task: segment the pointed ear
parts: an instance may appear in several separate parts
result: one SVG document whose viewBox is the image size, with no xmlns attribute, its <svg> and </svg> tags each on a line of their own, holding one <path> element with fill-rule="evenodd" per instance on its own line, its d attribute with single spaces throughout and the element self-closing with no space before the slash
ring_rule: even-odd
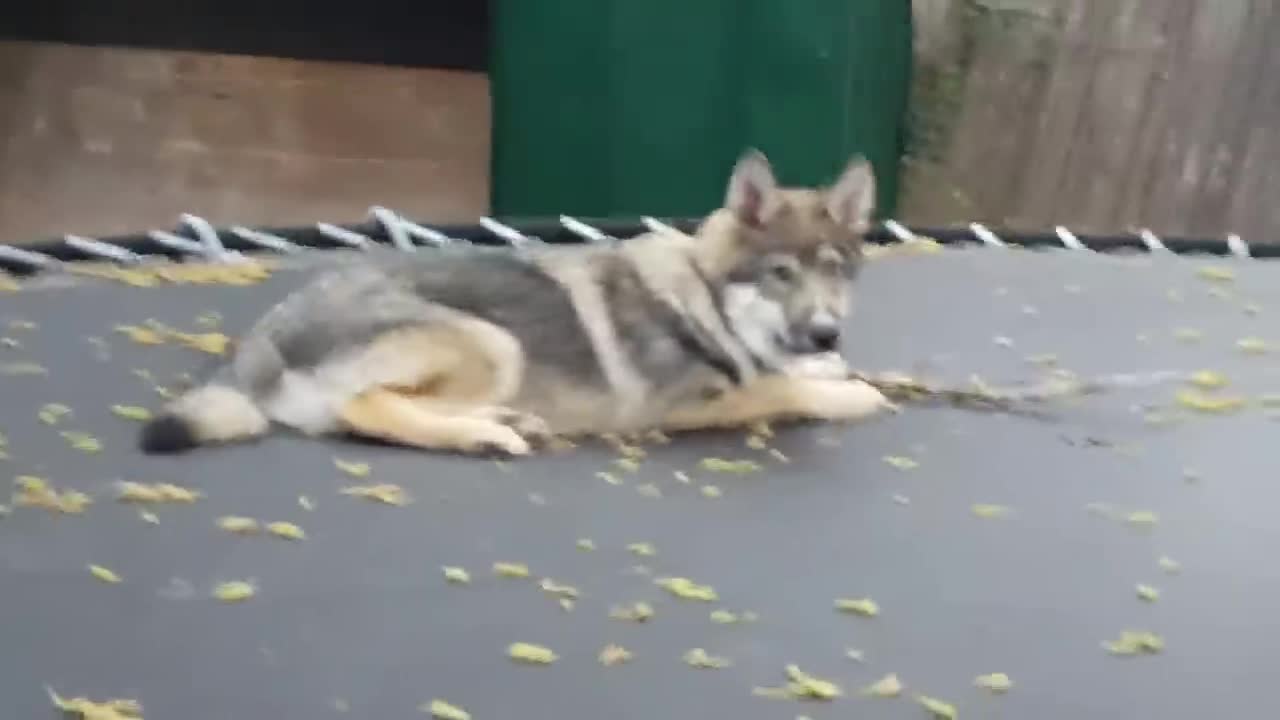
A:
<svg viewBox="0 0 1280 720">
<path fill-rule="evenodd" d="M 827 210 L 831 218 L 840 225 L 858 233 L 865 232 L 870 229 L 875 209 L 876 199 L 876 186 L 873 167 L 862 155 L 856 155 L 851 159 L 839 179 L 827 192 Z"/>
<path fill-rule="evenodd" d="M 777 185 L 769 162 L 763 153 L 755 149 L 748 149 L 737 160 L 728 184 L 725 205 L 739 220 L 751 227 L 761 227 L 767 219 L 772 197 Z"/>
</svg>

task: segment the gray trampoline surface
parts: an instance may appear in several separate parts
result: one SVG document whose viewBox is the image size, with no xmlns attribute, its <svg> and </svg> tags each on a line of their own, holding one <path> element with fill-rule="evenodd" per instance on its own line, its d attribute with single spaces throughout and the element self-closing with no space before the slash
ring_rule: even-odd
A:
<svg viewBox="0 0 1280 720">
<path fill-rule="evenodd" d="M 433 697 L 447 700 L 483 719 L 724 717 L 757 718 L 927 717 L 915 693 L 951 701 L 962 718 L 1191 718 L 1266 715 L 1273 704 L 1280 581 L 1276 425 L 1257 399 L 1280 388 L 1276 355 L 1241 353 L 1241 337 L 1275 338 L 1280 308 L 1280 274 L 1264 261 L 1212 260 L 1235 270 L 1234 282 L 1214 283 L 1197 276 L 1202 260 L 976 249 L 878 259 L 866 271 L 847 350 L 853 364 L 867 370 L 900 369 L 960 382 L 976 373 L 995 385 L 1030 380 L 1046 372 L 1025 356 L 1051 353 L 1080 376 L 1215 369 L 1232 381 L 1223 391 L 1255 400 L 1242 412 L 1153 426 L 1143 418 L 1156 406 L 1168 413 L 1179 383 L 1123 389 L 1052 407 L 1044 420 L 943 408 L 914 408 L 859 425 L 783 427 L 772 442 L 791 462 L 745 447 L 743 433 L 691 435 L 654 447 L 621 487 L 600 480 L 618 454 L 602 445 L 507 464 L 279 435 L 258 444 L 207 450 L 176 459 L 144 457 L 135 450 L 136 423 L 111 414 L 112 404 L 156 406 L 161 400 L 132 370 L 148 369 L 162 384 L 211 360 L 184 347 L 135 345 L 112 327 L 151 319 L 190 330 L 202 314 L 217 310 L 232 337 L 303 275 L 281 271 L 263 285 L 131 287 L 97 281 L 0 295 L 0 319 L 38 322 L 0 330 L 21 346 L 0 348 L 0 364 L 39 362 L 48 375 L 0 375 L 0 425 L 9 443 L 4 475 L 35 474 L 96 498 L 82 516 L 20 506 L 0 521 L 0 699 L 7 719 L 54 717 L 44 687 L 69 695 L 138 698 L 151 719 L 411 718 Z M 194 505 L 157 507 L 158 526 L 112 498 L 112 482 L 122 479 L 186 484 L 206 494 Z M 846 696 L 828 704 L 755 697 L 752 687 L 781 685 L 789 663 L 841 684 Z M 228 514 L 296 522 L 308 533 L 303 542 L 233 536 L 214 526 Z M 1116 658 L 1101 646 L 1128 628 L 1160 633 L 1168 646 L 1158 655 Z M 415 498 L 406 508 L 378 505 L 338 493 L 354 482 L 398 482 Z M 684 576 L 717 589 L 717 604 L 675 599 L 653 583 L 660 576 Z M 550 667 L 518 666 L 505 656 L 512 642 L 545 644 L 561 657 Z M 252 578 L 259 592 L 247 602 L 225 605 L 209 595 L 216 582 Z M 763 472 L 720 476 L 697 467 L 708 456 L 759 460 Z M 1086 509 L 1092 503 L 1159 514 L 1146 531 Z M 860 697 L 858 690 L 889 673 L 897 673 L 908 690 L 897 700 Z M 576 586 L 583 596 L 570 613 L 537 586 L 543 576 Z M 874 619 L 840 614 L 832 606 L 840 597 L 871 597 L 882 609 Z M 680 658 L 695 646 L 733 660 L 725 670 L 694 670 Z M 644 625 L 609 618 L 613 605 L 650 602 L 656 615 Z M 104 443 L 98 455 L 74 451 L 59 434 L 64 430 L 91 432 Z M 974 686 L 975 675 L 1009 673 L 1013 691 L 998 697 Z M 635 653 L 629 664 L 604 668 L 596 655 L 613 642 Z M 66 403 L 74 412 L 56 428 L 36 420 L 45 403 Z M 719 625 L 708 617 L 717 608 L 758 613 L 755 623 Z M 495 561 L 527 562 L 532 580 L 495 578 Z M 370 463 L 370 478 L 356 481 L 335 469 L 334 457 Z M 1008 505 L 1012 515 L 984 520 L 970 512 L 975 502 Z M 88 574 L 90 562 L 113 569 L 124 582 L 109 586 Z M 446 584 L 444 565 L 470 569 L 470 586 Z M 1136 597 L 1138 582 L 1163 591 L 1154 604 Z M 657 556 L 640 559 L 626 547 L 652 542 Z M 885 456 L 911 456 L 919 467 L 899 470 Z M 1176 328 L 1200 330 L 1200 342 L 1179 341 Z M 1161 555 L 1181 563 L 1180 575 L 1161 571 Z M 722 488 L 720 498 L 703 496 L 703 484 Z M 658 486 L 660 499 L 636 488 Z"/>
</svg>

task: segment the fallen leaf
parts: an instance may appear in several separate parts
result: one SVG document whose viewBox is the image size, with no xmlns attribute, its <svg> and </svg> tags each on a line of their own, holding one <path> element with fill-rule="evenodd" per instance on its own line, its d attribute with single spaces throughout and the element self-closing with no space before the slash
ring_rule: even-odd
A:
<svg viewBox="0 0 1280 720">
<path fill-rule="evenodd" d="M 402 487 L 394 484 L 379 484 L 375 485 L 355 486 L 344 487 L 340 492 L 345 495 L 361 498 L 389 505 L 402 506 L 408 505 L 412 501 Z"/>
<path fill-rule="evenodd" d="M 138 701 L 130 699 L 111 699 L 99 702 L 82 697 L 62 698 L 50 688 L 45 688 L 54 707 L 63 713 L 86 720 L 142 720 L 142 706 Z"/>
<path fill-rule="evenodd" d="M 52 426 L 59 424 L 64 419 L 69 418 L 72 414 L 71 408 L 61 403 L 49 403 L 42 406 L 37 415 L 38 419 L 44 424 Z"/>
<path fill-rule="evenodd" d="M 427 713 L 438 720 L 470 720 L 471 716 L 468 712 L 443 700 L 436 699 L 418 709 Z"/>
<path fill-rule="evenodd" d="M 1139 598 L 1147 602 L 1154 602 L 1158 600 L 1160 596 L 1160 591 L 1156 588 L 1152 586 L 1144 584 L 1138 584 L 1136 587 L 1136 593 Z"/>
<path fill-rule="evenodd" d="M 1161 652 L 1164 648 L 1164 640 L 1158 635 L 1145 631 L 1126 630 L 1122 632 L 1119 640 L 1104 642 L 1104 648 L 1114 655 L 1128 656 L 1144 654 L 1155 654 Z"/>
<path fill-rule="evenodd" d="M 1006 673 L 993 673 L 979 676 L 974 681 L 975 686 L 997 694 L 1002 694 L 1008 692 L 1012 687 L 1012 682 Z"/>
<path fill-rule="evenodd" d="M 1231 396 L 1211 396 L 1198 392 L 1184 389 L 1176 394 L 1176 401 L 1184 407 L 1198 412 L 1214 414 L 1225 414 L 1235 412 L 1244 408 L 1248 402 L 1243 398 Z"/>
<path fill-rule="evenodd" d="M 549 594 L 560 597 L 564 599 L 575 600 L 580 597 L 580 591 L 576 588 L 566 584 L 562 584 L 550 578 L 545 578 L 539 584 L 540 589 Z"/>
<path fill-rule="evenodd" d="M 502 562 L 495 562 L 493 565 L 493 572 L 500 577 L 521 579 L 530 577 L 530 572 L 528 566 L 522 563 Z"/>
<path fill-rule="evenodd" d="M 722 489 L 717 486 L 711 485 L 705 485 L 700 488 L 700 492 L 705 498 L 714 499 L 722 497 L 723 493 Z"/>
<path fill-rule="evenodd" d="M 925 709 L 935 717 L 941 720 L 956 720 L 957 716 L 957 711 L 955 706 L 940 700 L 926 696 L 917 696 L 916 699 Z"/>
<path fill-rule="evenodd" d="M 118 405 L 113 405 L 110 410 L 116 415 L 125 419 L 137 421 L 146 421 L 152 419 L 153 416 L 150 410 L 140 406 Z"/>
<path fill-rule="evenodd" d="M 280 521 L 276 521 L 266 525 L 266 529 L 268 533 L 281 539 L 296 540 L 304 540 L 306 536 L 304 530 L 299 526 L 293 523 Z"/>
<path fill-rule="evenodd" d="M 65 431 L 60 433 L 63 438 L 69 443 L 72 448 L 87 453 L 94 454 L 102 451 L 102 444 L 98 439 L 87 433 L 75 431 Z"/>
<path fill-rule="evenodd" d="M 871 697 L 890 698 L 897 698 L 905 688 L 896 674 L 888 674 L 879 680 L 863 689 L 860 694 Z"/>
<path fill-rule="evenodd" d="M 610 612 L 610 617 L 615 619 L 642 623 L 648 621 L 653 616 L 654 612 L 653 608 L 647 603 L 643 602 L 637 602 L 629 606 L 613 608 Z"/>
<path fill-rule="evenodd" d="M 359 462 L 343 460 L 335 457 L 333 460 L 335 467 L 340 471 L 350 476 L 358 478 L 363 478 L 369 476 L 371 472 L 371 466 L 366 462 Z"/>
<path fill-rule="evenodd" d="M 455 584 L 469 584 L 472 580 L 469 572 L 462 567 L 446 566 L 442 568 L 446 581 Z"/>
<path fill-rule="evenodd" d="M 221 529 L 230 533 L 247 535 L 259 532 L 260 526 L 257 520 L 251 518 L 239 516 L 225 516 L 220 518 L 216 521 L 216 525 Z"/>
<path fill-rule="evenodd" d="M 1233 270 L 1229 268 L 1220 266 L 1205 266 L 1197 269 L 1197 275 L 1203 279 L 1215 282 L 1233 282 L 1235 279 L 1235 274 Z"/>
<path fill-rule="evenodd" d="M 123 581 L 118 574 L 107 568 L 97 565 L 89 565 L 88 570 L 94 577 L 103 582 L 111 584 L 118 584 Z"/>
<path fill-rule="evenodd" d="M 877 603 L 873 600 L 869 598 L 853 599 L 842 598 L 835 601 L 835 608 L 840 612 L 860 615 L 866 617 L 874 617 L 879 614 L 880 610 Z"/>
<path fill-rule="evenodd" d="M 1228 383 L 1226 376 L 1219 372 L 1208 370 L 1202 370 L 1194 373 L 1188 378 L 1188 382 L 1193 385 L 1203 389 L 1217 389 L 1226 386 Z"/>
<path fill-rule="evenodd" d="M 683 657 L 684 662 L 692 667 L 703 669 L 721 669 L 729 667 L 732 663 L 727 658 L 711 655 L 701 648 L 694 648 L 685 653 Z"/>
<path fill-rule="evenodd" d="M 788 689 L 798 698 L 828 701 L 843 696 L 843 690 L 833 682 L 816 677 L 803 671 L 797 665 L 789 665 L 784 669 L 789 680 Z"/>
<path fill-rule="evenodd" d="M 909 457 L 903 456 L 886 456 L 882 458 L 885 463 L 899 470 L 904 471 L 914 470 L 919 467 L 919 463 L 915 460 Z"/>
<path fill-rule="evenodd" d="M 632 543 L 627 546 L 628 551 L 640 557 L 652 557 L 656 555 L 656 550 L 652 544 L 648 543 Z"/>
<path fill-rule="evenodd" d="M 698 584 L 686 578 L 677 577 L 673 578 L 657 578 L 655 583 L 673 595 L 681 599 L 711 602 L 718 600 L 718 596 L 715 590 L 710 586 Z"/>
<path fill-rule="evenodd" d="M 298 497 L 298 505 L 304 510 L 310 512 L 315 510 L 315 503 L 307 496 L 303 495 Z"/>
<path fill-rule="evenodd" d="M 1157 562 L 1159 568 L 1167 574 L 1178 574 L 1181 570 L 1181 564 L 1167 556 L 1161 556 Z"/>
<path fill-rule="evenodd" d="M 971 511 L 976 517 L 984 519 L 999 519 L 1007 516 L 1012 512 L 1011 508 L 1002 505 L 986 504 L 975 504 L 971 506 Z"/>
<path fill-rule="evenodd" d="M 747 474 L 762 471 L 762 467 L 759 463 L 752 460 L 731 460 L 714 457 L 700 459 L 699 468 L 711 472 L 738 474 Z"/>
<path fill-rule="evenodd" d="M 1236 345 L 1239 350 L 1245 354 L 1258 355 L 1269 353 L 1271 348 L 1267 341 L 1256 337 L 1247 337 L 1237 341 Z"/>
<path fill-rule="evenodd" d="M 594 551 L 596 548 L 596 544 L 591 539 L 583 538 L 576 541 L 576 546 L 579 550 L 588 551 Z"/>
<path fill-rule="evenodd" d="M 601 650 L 598 659 L 601 664 L 608 667 L 628 662 L 634 657 L 631 652 L 618 645 L 610 644 Z"/>
<path fill-rule="evenodd" d="M 551 664 L 558 659 L 558 655 L 548 648 L 527 643 L 517 642 L 508 647 L 508 656 L 515 661 L 528 664 L 543 665 Z"/>
<path fill-rule="evenodd" d="M 1157 524 L 1159 520 L 1158 515 L 1151 511 L 1133 511 L 1126 516 L 1125 520 L 1129 525 L 1145 529 L 1150 528 Z"/>
<path fill-rule="evenodd" d="M 254 584 L 247 581 L 231 581 L 218 584 L 213 591 L 214 597 L 222 602 L 233 603 L 245 601 L 253 597 L 256 593 L 256 588 Z"/>
</svg>

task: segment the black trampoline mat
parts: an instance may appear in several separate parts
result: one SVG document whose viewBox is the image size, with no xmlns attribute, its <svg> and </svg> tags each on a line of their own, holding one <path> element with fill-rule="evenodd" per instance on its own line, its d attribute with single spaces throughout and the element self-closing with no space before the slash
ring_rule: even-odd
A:
<svg viewBox="0 0 1280 720">
<path fill-rule="evenodd" d="M 952 702 L 962 718 L 1189 718 L 1266 715 L 1273 701 L 1275 609 L 1280 603 L 1274 441 L 1280 428 L 1256 400 L 1280 389 L 1277 356 L 1243 354 L 1235 342 L 1251 335 L 1279 342 L 1280 282 L 1268 262 L 955 248 L 938 254 L 877 259 L 863 276 L 847 354 L 863 370 L 899 369 L 960 383 L 974 373 L 996 385 L 1032 380 L 1047 372 L 1025 356 L 1051 353 L 1080 376 L 1214 369 L 1232 381 L 1223 391 L 1255 399 L 1243 412 L 1152 426 L 1149 406 L 1170 406 L 1179 383 L 1124 389 L 1053 406 L 1044 420 L 943 408 L 913 408 L 858 425 L 780 427 L 772 444 L 790 463 L 744 445 L 745 433 L 687 435 L 653 446 L 636 473 L 610 467 L 619 454 L 603 444 L 507 464 L 279 435 L 257 444 L 201 451 L 178 459 L 144 457 L 134 449 L 137 423 L 111 414 L 112 404 L 158 406 L 160 398 L 131 371 L 145 368 L 164 384 L 212 359 L 177 345 L 138 346 L 111 328 L 152 319 L 194 332 L 197 317 L 216 310 L 233 337 L 304 275 L 284 270 L 262 285 L 132 287 L 99 281 L 0 295 L 0 319 L 39 323 L 0 330 L 22 346 L 0 348 L 0 363 L 38 362 L 48 375 L 0 376 L 0 427 L 10 440 L 3 475 L 34 474 L 96 497 L 83 516 L 20 507 L 0 520 L 0 693 L 8 719 L 57 717 L 45 693 L 140 699 L 149 719 L 412 718 L 434 697 L 462 706 L 477 720 L 579 718 L 924 718 L 916 692 Z M 185 484 L 207 496 L 193 505 L 156 507 L 158 526 L 112 498 L 112 482 L 121 479 Z M 781 685 L 788 663 L 842 685 L 846 697 L 826 703 L 758 698 L 752 687 Z M 223 514 L 296 522 L 308 533 L 304 542 L 230 535 L 214 526 Z M 1127 629 L 1158 632 L 1168 644 L 1157 656 L 1115 657 L 1101 646 Z M 360 482 L 399 483 L 415 500 L 404 508 L 339 495 L 341 487 Z M 720 603 L 676 600 L 653 583 L 660 576 L 686 577 L 715 587 Z M 512 642 L 545 644 L 561 656 L 549 667 L 518 666 L 505 656 Z M 210 598 L 214 583 L 242 578 L 256 582 L 258 595 L 234 606 Z M 723 476 L 698 469 L 699 458 L 758 459 L 760 473 Z M 1096 503 L 1159 515 L 1146 531 L 1086 509 Z M 900 699 L 862 698 L 859 689 L 892 672 L 908 687 Z M 569 613 L 537 585 L 544 576 L 579 588 L 583 596 Z M 871 619 L 833 611 L 837 597 L 874 598 L 882 613 Z M 733 660 L 725 670 L 693 669 L 680 658 L 695 646 Z M 610 619 L 611 607 L 641 600 L 656 610 L 646 625 Z M 68 448 L 59 431 L 88 431 L 104 443 L 98 455 Z M 975 675 L 1007 672 L 1015 687 L 1002 697 L 974 687 Z M 717 608 L 758 613 L 754 624 L 716 625 L 708 614 Z M 631 663 L 604 668 L 596 656 L 610 642 L 634 652 Z M 74 414 L 55 428 L 36 419 L 45 403 L 64 403 Z M 493 577 L 495 561 L 527 562 L 532 580 Z M 358 481 L 335 470 L 334 457 L 370 463 L 371 476 Z M 1008 505 L 1009 517 L 982 520 L 970 511 L 975 502 Z M 1211 282 L 1195 272 L 1208 264 L 1232 268 L 1234 282 Z M 94 562 L 121 575 L 118 586 L 98 582 L 85 568 Z M 448 585 L 444 565 L 468 568 L 469 586 Z M 1136 597 L 1138 582 L 1163 591 L 1154 604 Z M 638 558 L 626 546 L 652 542 L 657 556 Z M 1198 344 L 1175 338 L 1178 327 L 1202 331 Z M 912 457 L 918 468 L 898 470 L 885 456 Z M 1162 555 L 1182 564 L 1176 576 L 1157 567 Z M 595 475 L 607 469 L 625 480 L 615 487 Z M 105 338 L 109 357 L 88 339 Z"/>
</svg>

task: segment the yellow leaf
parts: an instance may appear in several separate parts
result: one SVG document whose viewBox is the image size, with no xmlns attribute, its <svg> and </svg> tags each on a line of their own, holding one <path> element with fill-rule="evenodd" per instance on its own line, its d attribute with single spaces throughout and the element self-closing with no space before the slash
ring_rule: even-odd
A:
<svg viewBox="0 0 1280 720">
<path fill-rule="evenodd" d="M 93 454 L 102 451 L 102 444 L 98 439 L 88 433 L 68 431 L 60 433 L 65 440 L 70 444 L 72 448 L 83 452 Z"/>
<path fill-rule="evenodd" d="M 955 707 L 950 704 L 937 699 L 926 696 L 917 696 L 916 698 L 919 703 L 935 717 L 941 720 L 956 720 L 957 716 L 957 711 Z"/>
<path fill-rule="evenodd" d="M 703 669 L 720 669 L 728 667 L 732 664 L 728 659 L 723 657 L 710 655 L 703 648 L 694 648 L 685 653 L 683 657 L 684 662 L 693 667 Z"/>
<path fill-rule="evenodd" d="M 530 572 L 528 566 L 522 563 L 504 562 L 495 562 L 492 569 L 495 575 L 501 577 L 521 579 L 530 577 Z"/>
<path fill-rule="evenodd" d="M 130 325 L 120 325 L 115 327 L 115 331 L 125 334 L 129 339 L 136 343 L 146 345 L 160 345 L 165 342 L 164 338 L 160 333 L 153 329 Z"/>
<path fill-rule="evenodd" d="M 1229 268 L 1221 266 L 1205 266 L 1197 269 L 1197 275 L 1203 279 L 1215 282 L 1231 282 L 1235 280 L 1235 274 L 1233 270 Z"/>
<path fill-rule="evenodd" d="M 1270 352 L 1270 347 L 1266 340 L 1255 337 L 1247 337 L 1237 341 L 1236 346 L 1242 352 L 1247 354 L 1258 355 L 1265 354 Z"/>
<path fill-rule="evenodd" d="M 879 680 L 863 689 L 860 694 L 872 697 L 889 698 L 894 698 L 899 696 L 904 689 L 902 684 L 896 674 L 888 674 Z"/>
<path fill-rule="evenodd" d="M 1012 682 L 1006 673 L 993 673 L 992 674 L 982 675 L 975 678 L 974 684 L 978 687 L 989 691 L 993 693 L 1000 694 L 1007 692 L 1012 688 Z"/>
<path fill-rule="evenodd" d="M 584 538 L 579 540 L 575 543 L 577 548 L 584 551 L 594 551 L 596 548 L 594 541 Z"/>
<path fill-rule="evenodd" d="M 1133 511 L 1127 515 L 1126 522 L 1134 527 L 1147 528 L 1152 527 L 1158 523 L 1159 519 L 1156 513 L 1149 511 Z"/>
<path fill-rule="evenodd" d="M 1246 400 L 1240 397 L 1226 396 L 1219 397 L 1206 395 L 1201 393 L 1189 390 L 1184 390 L 1177 393 L 1176 400 L 1179 404 L 1189 409 L 1202 413 L 1223 414 L 1235 412 L 1245 408 Z"/>
<path fill-rule="evenodd" d="M 919 467 L 919 463 L 915 460 L 909 457 L 901 456 L 885 456 L 882 461 L 899 470 L 906 471 L 913 470 Z"/>
<path fill-rule="evenodd" d="M 642 623 L 648 621 L 654 614 L 653 608 L 647 603 L 643 602 L 637 602 L 632 605 L 627 607 L 616 607 L 611 610 L 610 617 L 619 620 L 623 620 Z"/>
<path fill-rule="evenodd" d="M 142 720 L 142 706 L 138 701 L 130 699 L 111 699 L 103 701 L 93 701 L 83 697 L 62 698 L 50 688 L 45 688 L 54 707 L 65 714 L 88 720 Z"/>
<path fill-rule="evenodd" d="M 841 612 L 860 615 L 866 617 L 874 617 L 878 615 L 880 611 L 877 603 L 870 598 L 852 599 L 841 598 L 836 600 L 835 605 L 836 609 Z"/>
<path fill-rule="evenodd" d="M 654 581 L 660 587 L 679 598 L 707 602 L 713 602 L 718 600 L 718 595 L 712 587 L 698 584 L 686 578 L 660 578 Z"/>
<path fill-rule="evenodd" d="M 97 565 L 88 565 L 89 571 L 94 577 L 103 582 L 111 584 L 118 584 L 122 581 L 118 574 L 107 568 Z"/>
<path fill-rule="evenodd" d="M 700 488 L 700 493 L 705 497 L 711 499 L 719 498 L 723 496 L 723 492 L 720 487 L 713 485 L 705 485 Z"/>
<path fill-rule="evenodd" d="M 1160 591 L 1156 588 L 1152 586 L 1144 584 L 1138 584 L 1136 587 L 1136 592 L 1139 598 L 1148 602 L 1154 602 L 1158 600 L 1160 596 Z"/>
<path fill-rule="evenodd" d="M 1104 642 L 1104 648 L 1114 655 L 1129 656 L 1143 654 L 1153 654 L 1161 652 L 1165 646 L 1162 638 L 1156 634 L 1145 631 L 1126 630 L 1122 632 L 1119 640 Z"/>
<path fill-rule="evenodd" d="M 1005 517 L 1012 512 L 1011 508 L 1002 505 L 986 504 L 975 504 L 971 506 L 972 513 L 976 516 L 983 519 L 997 519 Z"/>
<path fill-rule="evenodd" d="M 390 484 L 377 484 L 379 485 L 353 486 L 343 488 L 340 492 L 345 495 L 366 499 L 390 505 L 401 506 L 409 504 L 411 500 L 401 486 Z"/>
<path fill-rule="evenodd" d="M 650 483 L 640 485 L 636 486 L 636 491 L 642 496 L 653 499 L 661 499 L 663 496 L 661 490 L 657 485 Z"/>
<path fill-rule="evenodd" d="M 515 661 L 528 664 L 545 665 L 553 663 L 558 659 L 558 655 L 547 647 L 527 643 L 520 642 L 509 645 L 508 656 Z"/>
<path fill-rule="evenodd" d="M 1161 556 L 1157 562 L 1159 568 L 1167 574 L 1177 574 L 1181 571 L 1181 566 L 1178 562 L 1167 556 Z"/>
<path fill-rule="evenodd" d="M 230 581 L 219 584 L 214 590 L 214 597 L 221 601 L 230 603 L 241 602 L 251 598 L 256 594 L 256 588 L 252 583 L 245 581 Z"/>
<path fill-rule="evenodd" d="M 633 657 L 631 652 L 620 646 L 611 644 L 602 649 L 598 657 L 599 662 L 604 666 L 609 667 L 630 661 Z"/>
<path fill-rule="evenodd" d="M 48 375 L 47 369 L 36 363 L 24 362 L 18 363 L 9 363 L 0 365 L 0 375 L 10 376 Z"/>
<path fill-rule="evenodd" d="M 37 415 L 41 422 L 51 426 L 56 425 L 64 419 L 71 416 L 72 412 L 71 408 L 63 404 L 57 403 L 50 403 L 42 406 Z"/>
<path fill-rule="evenodd" d="M 304 540 L 306 536 L 304 530 L 299 526 L 293 523 L 280 521 L 276 521 L 266 525 L 267 532 L 274 536 L 284 539 L 293 540 Z"/>
<path fill-rule="evenodd" d="M 111 409 L 113 413 L 121 418 L 138 421 L 146 421 L 152 419 L 153 416 L 150 410 L 143 407 L 123 405 L 113 405 Z"/>
<path fill-rule="evenodd" d="M 759 463 L 751 460 L 731 460 L 714 457 L 700 459 L 699 468 L 711 472 L 742 474 L 757 472 L 763 469 Z"/>
<path fill-rule="evenodd" d="M 712 622 L 719 624 L 734 624 L 740 621 L 739 615 L 724 609 L 718 609 L 710 613 L 710 618 Z"/>
<path fill-rule="evenodd" d="M 470 720 L 471 716 L 468 712 L 460 708 L 442 700 L 437 699 L 432 701 L 419 709 L 426 712 L 438 720 Z"/>
<path fill-rule="evenodd" d="M 628 551 L 640 557 L 651 557 L 656 555 L 656 550 L 652 544 L 648 543 L 632 543 L 627 546 Z"/>
<path fill-rule="evenodd" d="M 804 672 L 796 665 L 788 665 L 785 670 L 789 681 L 788 687 L 794 695 L 800 698 L 823 700 L 831 700 L 840 697 L 843 693 L 840 687 L 834 683 L 811 675 Z"/>
<path fill-rule="evenodd" d="M 251 518 L 239 516 L 225 516 L 218 519 L 216 523 L 219 528 L 225 531 L 237 534 L 256 534 L 260 529 L 258 521 Z"/>
<path fill-rule="evenodd" d="M 572 586 L 559 583 L 549 578 L 540 581 L 540 587 L 543 591 L 555 596 L 559 596 L 564 599 L 573 600 L 577 599 L 580 595 L 579 590 Z"/>
<path fill-rule="evenodd" d="M 366 462 L 359 462 L 349 461 L 338 458 L 333 458 L 334 466 L 340 471 L 355 478 L 363 478 L 369 476 L 371 472 L 371 466 Z"/>
<path fill-rule="evenodd" d="M 446 581 L 456 584 L 469 584 L 471 581 L 471 577 L 468 571 L 460 567 L 446 566 L 442 568 Z"/>
<path fill-rule="evenodd" d="M 1195 343 L 1203 340 L 1203 334 L 1199 329 L 1183 327 L 1184 328 L 1176 328 L 1173 333 L 1174 338 L 1180 342 L 1187 343 Z"/>
<path fill-rule="evenodd" d="M 1215 389 L 1223 387 L 1228 384 L 1227 378 L 1221 373 L 1209 370 L 1201 370 L 1192 374 L 1189 379 L 1190 384 L 1194 385 L 1203 389 Z"/>
</svg>

